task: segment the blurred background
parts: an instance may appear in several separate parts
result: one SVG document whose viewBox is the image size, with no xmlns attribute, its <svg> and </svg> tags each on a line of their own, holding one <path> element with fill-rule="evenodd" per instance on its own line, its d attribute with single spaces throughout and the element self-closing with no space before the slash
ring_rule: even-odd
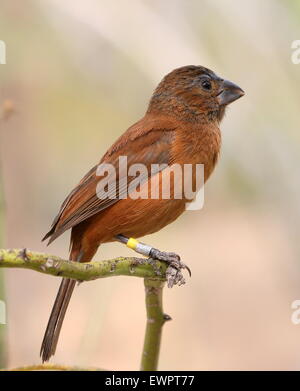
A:
<svg viewBox="0 0 300 391">
<path fill-rule="evenodd" d="M 300 326 L 291 322 L 291 303 L 300 297 L 299 231 L 300 227 L 300 134 L 299 130 L 300 66 L 291 62 L 291 42 L 300 38 L 300 4 L 298 0 L 244 0 L 242 7 L 238 0 L 87 0 L 83 2 L 52 0 L 17 2 L 1 0 L 0 37 L 7 44 L 7 65 L 0 65 L 0 105 L 8 99 L 14 102 L 15 112 L 8 120 L 0 123 L 0 147 L 2 179 L 5 197 L 5 221 L 1 244 L 6 248 L 26 248 L 67 257 L 69 234 L 65 234 L 48 248 L 41 242 L 64 198 L 79 180 L 100 158 L 115 139 L 144 114 L 153 90 L 164 75 L 176 67 L 200 63 L 241 86 L 247 95 L 230 107 L 222 125 L 223 149 L 217 169 L 205 187 L 205 204 L 203 210 L 187 212 L 173 224 L 144 241 L 156 247 L 178 253 L 192 269 L 193 276 L 184 287 L 164 291 L 164 310 L 174 318 L 164 328 L 159 369 L 167 370 L 300 370 Z M 82 284 L 76 289 L 65 320 L 54 363 L 87 367 L 92 366 L 116 370 L 138 369 L 145 325 L 144 291 L 142 279 L 115 277 Z M 13 367 L 38 363 L 40 345 L 60 279 L 26 270 L 6 270 L 2 276 L 0 298 L 7 303 L 7 326 L 0 325 L 0 332 L 6 334 L 6 367 Z M 133 253 L 120 244 L 108 244 L 101 247 L 95 259 L 99 260 Z"/>
</svg>

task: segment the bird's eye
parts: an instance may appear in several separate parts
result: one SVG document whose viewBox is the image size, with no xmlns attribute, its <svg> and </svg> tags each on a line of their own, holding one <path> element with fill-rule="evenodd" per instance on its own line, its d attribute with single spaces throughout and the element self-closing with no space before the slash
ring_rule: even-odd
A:
<svg viewBox="0 0 300 391">
<path fill-rule="evenodd" d="M 211 90 L 211 81 L 207 78 L 204 79 L 204 77 L 201 81 L 201 87 L 204 88 L 202 89 L 207 91 Z"/>
<path fill-rule="evenodd" d="M 206 79 L 201 81 L 201 85 L 204 90 L 211 90 L 212 86 L 210 80 Z"/>
</svg>

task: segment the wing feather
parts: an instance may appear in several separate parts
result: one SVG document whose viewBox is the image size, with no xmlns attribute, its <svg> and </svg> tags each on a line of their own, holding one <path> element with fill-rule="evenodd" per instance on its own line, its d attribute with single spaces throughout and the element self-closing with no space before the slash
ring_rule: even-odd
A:
<svg viewBox="0 0 300 391">
<path fill-rule="evenodd" d="M 118 169 L 120 156 L 127 156 L 127 166 L 137 163 L 142 163 L 146 165 L 149 174 L 150 172 L 151 164 L 170 164 L 170 146 L 174 133 L 175 128 L 174 123 L 167 121 L 159 121 L 145 117 L 126 131 L 112 146 L 103 157 L 99 163 L 110 163 L 116 168 L 116 178 L 113 174 L 105 179 L 110 184 L 112 180 L 116 180 L 117 197 L 110 198 L 111 194 L 107 192 L 107 198 L 99 198 L 97 195 L 97 185 L 103 177 L 97 175 L 97 171 L 98 165 L 94 166 L 82 179 L 76 187 L 70 193 L 63 203 L 58 214 L 54 220 L 50 230 L 42 240 L 49 238 L 49 244 L 64 232 L 116 203 L 122 195 L 127 194 L 128 185 L 135 179 L 127 175 L 127 184 L 119 185 L 120 178 Z M 147 180 L 148 176 L 142 179 Z"/>
</svg>

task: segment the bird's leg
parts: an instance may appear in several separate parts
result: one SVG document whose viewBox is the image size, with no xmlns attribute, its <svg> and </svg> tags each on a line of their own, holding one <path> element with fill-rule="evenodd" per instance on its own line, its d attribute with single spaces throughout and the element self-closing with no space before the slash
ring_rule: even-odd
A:
<svg viewBox="0 0 300 391">
<path fill-rule="evenodd" d="M 191 272 L 189 268 L 185 264 L 180 261 L 180 256 L 172 252 L 164 252 L 152 247 L 133 238 L 129 238 L 121 234 L 116 236 L 117 240 L 125 244 L 132 249 L 138 253 L 148 257 L 154 259 L 166 262 L 169 265 L 166 272 L 167 283 L 170 288 L 175 284 L 181 285 L 185 284 L 185 280 L 182 274 L 181 269 L 187 269 L 191 277 Z"/>
</svg>

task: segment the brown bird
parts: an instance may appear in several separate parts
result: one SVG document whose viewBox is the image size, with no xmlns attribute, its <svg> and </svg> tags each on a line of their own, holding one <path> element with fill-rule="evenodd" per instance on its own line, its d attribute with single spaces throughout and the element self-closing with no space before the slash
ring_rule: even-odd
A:
<svg viewBox="0 0 300 391">
<path fill-rule="evenodd" d="M 219 77 L 212 71 L 201 66 L 185 66 L 174 70 L 165 76 L 154 92 L 144 117 L 128 129 L 111 147 L 101 159 L 100 163 L 91 169 L 65 200 L 49 231 L 43 240 L 48 238 L 50 243 L 71 227 L 70 261 L 88 262 L 92 259 L 100 244 L 115 241 L 123 242 L 136 251 L 150 257 L 168 262 L 173 268 L 168 277 L 169 286 L 184 282 L 179 269 L 186 267 L 176 254 L 159 251 L 134 239 L 158 231 L 176 219 L 185 209 L 187 197 L 175 197 L 175 190 L 170 190 L 170 198 L 162 197 L 161 190 L 158 197 L 138 198 L 130 196 L 134 178 L 126 172 L 122 173 L 123 168 L 119 166 L 121 156 L 127 157 L 127 167 L 137 164 L 143 164 L 150 171 L 151 165 L 161 165 L 151 172 L 149 177 L 143 177 L 136 189 L 141 192 L 149 189 L 152 184 L 161 189 L 163 175 L 172 165 L 177 164 L 181 167 L 186 164 L 204 164 L 204 182 L 208 179 L 216 164 L 220 152 L 221 136 L 219 126 L 227 105 L 244 95 L 243 90 L 236 85 Z M 53 307 L 41 347 L 41 355 L 43 362 L 48 360 L 55 352 L 62 324 L 76 281 L 67 278 L 63 278 Z M 113 191 L 108 190 L 106 198 L 100 195 L 97 186 L 101 179 L 106 179 L 108 189 L 118 189 L 112 198 Z M 99 164 L 109 164 L 116 168 L 116 175 L 102 173 L 98 171 Z M 194 190 L 198 190 L 195 171 L 189 179 Z M 170 176 L 170 186 L 174 189 L 176 185 L 182 186 L 174 176 Z"/>
</svg>

